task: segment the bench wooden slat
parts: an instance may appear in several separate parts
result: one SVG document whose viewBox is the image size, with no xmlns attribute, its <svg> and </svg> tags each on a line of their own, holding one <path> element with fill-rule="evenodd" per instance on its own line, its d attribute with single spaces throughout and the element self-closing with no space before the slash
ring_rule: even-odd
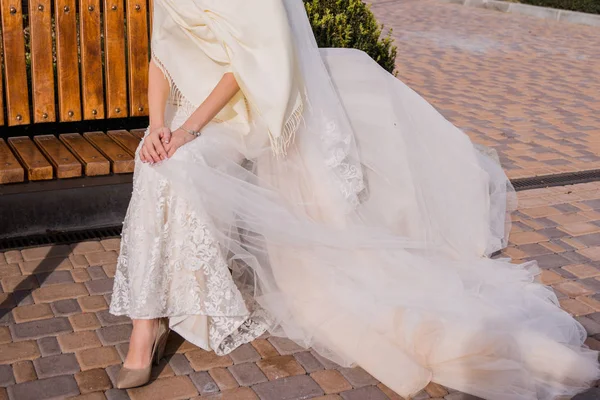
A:
<svg viewBox="0 0 600 400">
<path fill-rule="evenodd" d="M 100 22 L 100 0 L 79 0 L 80 19 L 81 63 L 81 70 L 83 106 L 84 119 L 88 120 L 93 119 L 104 119 L 104 91 L 102 77 L 101 42 L 100 35 L 101 31 Z"/>
<path fill-rule="evenodd" d="M 21 136 L 17 137 L 12 137 L 8 139 L 8 143 L 21 163 L 27 171 L 28 179 L 31 180 L 45 180 L 53 178 L 53 170 L 52 166 L 32 140 L 26 136 Z"/>
<path fill-rule="evenodd" d="M 107 158 L 111 161 L 113 173 L 129 173 L 134 171 L 134 158 L 118 144 L 115 142 L 108 136 L 102 132 L 84 132 L 84 137 L 98 149 Z"/>
<path fill-rule="evenodd" d="M 22 5 L 20 0 L 0 0 L 0 15 L 1 15 L 4 62 L 4 67 L 7 114 L 8 119 L 6 123 L 10 126 L 30 123 L 29 106 L 29 102 L 25 56 L 25 48 L 23 30 L 23 22 Z"/>
<path fill-rule="evenodd" d="M 88 141 L 84 137 L 77 133 L 67 133 L 59 135 L 59 138 L 65 145 L 75 156 L 83 164 L 86 176 L 93 176 L 106 175 L 110 173 L 110 162 Z"/>
<path fill-rule="evenodd" d="M 141 128 L 139 129 L 130 129 L 130 133 L 132 133 L 132 134 L 140 139 L 143 139 L 146 130 L 145 128 Z"/>
<path fill-rule="evenodd" d="M 112 130 L 107 132 L 108 136 L 112 139 L 118 143 L 123 147 L 133 156 L 135 156 L 135 152 L 140 142 L 140 138 L 137 137 L 129 132 L 125 130 Z"/>
<path fill-rule="evenodd" d="M 66 146 L 53 135 L 39 135 L 34 137 L 34 141 L 47 158 L 55 168 L 57 178 L 68 178 L 81 176 L 82 172 L 82 165 L 70 151 L 65 147 Z"/>
<path fill-rule="evenodd" d="M 52 122 L 56 121 L 54 76 L 52 52 L 48 50 L 52 48 L 52 27 L 51 0 L 29 0 L 29 16 L 31 35 L 31 64 L 32 86 L 33 116 L 34 122 Z"/>
<path fill-rule="evenodd" d="M 0 184 L 22 182 L 24 181 L 24 170 L 4 140 L 0 138 Z"/>
<path fill-rule="evenodd" d="M 55 5 L 56 48 L 57 60 L 59 113 L 61 121 L 77 121 L 81 120 L 80 86 L 79 73 L 79 66 L 77 50 L 77 34 L 76 7 L 75 0 L 56 0 Z"/>
<path fill-rule="evenodd" d="M 125 58 L 126 54 L 125 46 L 124 7 L 124 0 L 104 0 L 104 34 L 105 40 L 104 44 L 105 62 L 106 104 L 107 111 L 106 112 L 108 118 L 120 118 L 128 116 L 128 107 Z"/>
<path fill-rule="evenodd" d="M 146 0 L 127 0 L 127 5 L 126 9 L 127 17 L 129 81 L 129 94 L 130 116 L 146 116 L 148 111 L 147 88 L 148 78 L 149 48 L 148 34 L 147 11 L 147 7 Z"/>
</svg>

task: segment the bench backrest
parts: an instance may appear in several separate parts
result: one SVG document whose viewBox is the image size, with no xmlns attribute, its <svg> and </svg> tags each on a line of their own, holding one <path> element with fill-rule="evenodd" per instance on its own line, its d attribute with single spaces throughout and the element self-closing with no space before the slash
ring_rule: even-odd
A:
<svg viewBox="0 0 600 400">
<path fill-rule="evenodd" d="M 51 122 L 70 122 L 88 120 L 148 116 L 147 89 L 150 33 L 152 0 L 0 0 L 0 7 L 3 80 L 0 80 L 0 111 L 0 127 Z"/>
</svg>

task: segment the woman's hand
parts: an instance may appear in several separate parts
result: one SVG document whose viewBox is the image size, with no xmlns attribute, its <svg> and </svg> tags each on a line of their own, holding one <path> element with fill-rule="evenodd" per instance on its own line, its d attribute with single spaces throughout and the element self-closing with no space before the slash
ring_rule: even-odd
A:
<svg viewBox="0 0 600 400">
<path fill-rule="evenodd" d="M 165 145 L 165 149 L 167 152 L 167 157 L 171 157 L 175 152 L 178 148 L 184 145 L 194 139 L 195 139 L 195 136 L 181 129 L 178 129 L 171 133 L 171 138 Z"/>
<path fill-rule="evenodd" d="M 140 161 L 154 163 L 166 159 L 168 156 L 162 140 L 168 145 L 171 135 L 169 128 L 165 127 L 150 129 L 150 132 L 143 140 L 142 148 L 140 150 Z"/>
</svg>

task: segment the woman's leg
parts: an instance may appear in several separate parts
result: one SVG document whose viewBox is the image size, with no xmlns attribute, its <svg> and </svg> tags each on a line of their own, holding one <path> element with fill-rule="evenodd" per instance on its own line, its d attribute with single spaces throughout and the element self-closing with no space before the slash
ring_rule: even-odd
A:
<svg viewBox="0 0 600 400">
<path fill-rule="evenodd" d="M 151 351 L 155 338 L 158 325 L 158 319 L 133 319 L 133 328 L 130 339 L 129 346 L 126 358 L 123 364 L 126 368 L 134 369 L 143 368 L 149 365 L 151 361 Z"/>
</svg>

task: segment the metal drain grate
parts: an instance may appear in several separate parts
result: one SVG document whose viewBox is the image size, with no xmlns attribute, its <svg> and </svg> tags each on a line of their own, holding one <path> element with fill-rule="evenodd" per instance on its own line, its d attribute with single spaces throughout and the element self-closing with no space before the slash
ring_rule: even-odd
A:
<svg viewBox="0 0 600 400">
<path fill-rule="evenodd" d="M 45 245 L 68 244 L 93 239 L 102 239 L 114 237 L 120 237 L 122 226 L 116 227 L 108 227 L 65 232 L 50 232 L 42 234 L 12 238 L 0 239 L 0 251 L 5 251 L 13 249 L 20 249 Z"/>
<path fill-rule="evenodd" d="M 595 170 L 581 171 L 577 172 L 543 176 L 517 179 L 511 181 L 516 191 L 548 187 L 569 185 L 596 181 L 600 181 L 600 169 Z"/>
</svg>

